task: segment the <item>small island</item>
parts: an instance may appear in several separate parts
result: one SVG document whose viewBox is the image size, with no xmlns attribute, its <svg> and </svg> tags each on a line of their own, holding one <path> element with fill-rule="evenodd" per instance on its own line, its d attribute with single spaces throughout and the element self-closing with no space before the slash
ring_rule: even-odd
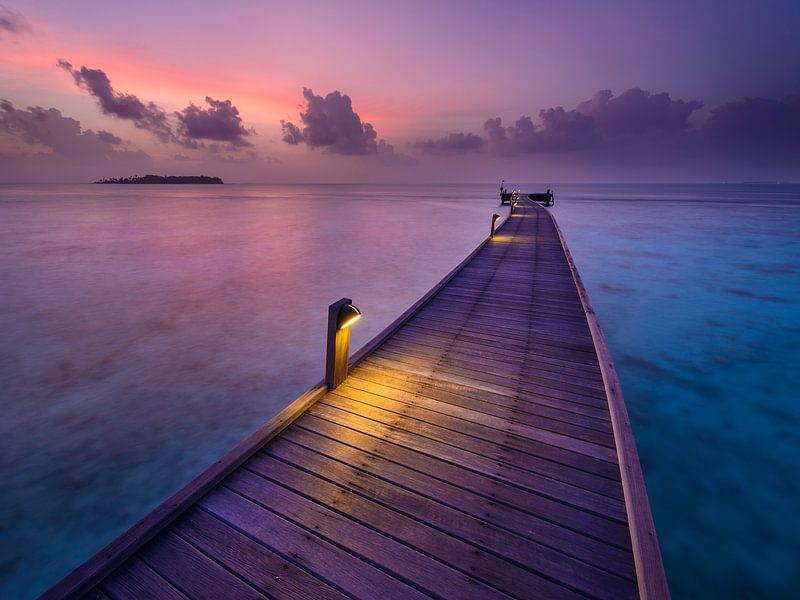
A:
<svg viewBox="0 0 800 600">
<path fill-rule="evenodd" d="M 120 178 L 105 178 L 92 182 L 95 184 L 223 184 L 222 178 L 216 177 L 202 175 L 196 176 L 164 176 L 148 174 L 144 176 L 135 176 Z"/>
</svg>

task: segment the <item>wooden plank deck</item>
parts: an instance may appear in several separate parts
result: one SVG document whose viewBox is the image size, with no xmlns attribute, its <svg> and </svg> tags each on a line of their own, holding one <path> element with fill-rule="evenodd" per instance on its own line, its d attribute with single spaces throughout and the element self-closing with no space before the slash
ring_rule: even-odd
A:
<svg viewBox="0 0 800 600">
<path fill-rule="evenodd" d="M 380 599 L 605 598 L 665 598 L 669 596 L 638 460 L 623 401 L 603 337 L 555 221 L 545 209 L 528 202 L 438 286 L 360 353 L 348 379 L 333 392 L 319 386 L 307 393 L 179 493 L 44 595 L 48 598 L 349 598 Z"/>
</svg>

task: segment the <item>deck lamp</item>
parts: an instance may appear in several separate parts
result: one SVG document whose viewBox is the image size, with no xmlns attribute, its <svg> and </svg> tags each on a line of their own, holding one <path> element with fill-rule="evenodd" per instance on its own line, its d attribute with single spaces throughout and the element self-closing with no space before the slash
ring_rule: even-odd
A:
<svg viewBox="0 0 800 600">
<path fill-rule="evenodd" d="M 496 226 L 497 221 L 501 218 L 499 214 L 493 214 L 492 216 L 491 225 L 491 229 L 490 238 L 494 238 L 495 234 Z"/>
<path fill-rule="evenodd" d="M 337 328 L 340 330 L 348 327 L 361 318 L 362 314 L 360 310 L 352 304 L 349 303 L 340 309 L 337 322 Z"/>
<path fill-rule="evenodd" d="M 325 381 L 329 389 L 332 390 L 339 386 L 347 377 L 349 352 L 350 326 L 362 317 L 362 312 L 352 304 L 352 300 L 348 298 L 343 298 L 329 306 L 328 319 L 326 369 Z"/>
</svg>

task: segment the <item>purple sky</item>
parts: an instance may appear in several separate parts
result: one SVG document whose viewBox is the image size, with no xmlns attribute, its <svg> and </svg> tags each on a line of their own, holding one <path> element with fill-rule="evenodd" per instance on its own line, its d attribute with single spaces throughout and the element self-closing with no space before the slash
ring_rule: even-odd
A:
<svg viewBox="0 0 800 600">
<path fill-rule="evenodd" d="M 0 181 L 83 181 L 104 176 L 144 173 L 207 173 L 242 182 L 476 182 L 500 179 L 523 181 L 683 181 L 800 180 L 800 1 L 469 2 L 300 2 L 153 2 L 0 0 Z"/>
</svg>

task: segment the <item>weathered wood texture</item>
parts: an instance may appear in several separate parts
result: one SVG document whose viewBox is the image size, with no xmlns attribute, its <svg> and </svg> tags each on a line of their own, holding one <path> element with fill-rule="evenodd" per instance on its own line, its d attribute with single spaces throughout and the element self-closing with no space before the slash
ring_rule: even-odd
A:
<svg viewBox="0 0 800 600">
<path fill-rule="evenodd" d="M 665 598 L 669 596 L 625 408 L 600 330 L 554 221 L 543 208 L 526 203 L 456 271 L 362 354 L 343 385 L 295 411 L 293 423 L 264 437 L 263 443 L 202 489 L 169 518 L 163 518 L 144 544 L 128 545 L 112 569 L 84 575 L 82 585 L 53 589 L 53 598 L 88 593 L 109 598 L 458 598 Z"/>
</svg>

